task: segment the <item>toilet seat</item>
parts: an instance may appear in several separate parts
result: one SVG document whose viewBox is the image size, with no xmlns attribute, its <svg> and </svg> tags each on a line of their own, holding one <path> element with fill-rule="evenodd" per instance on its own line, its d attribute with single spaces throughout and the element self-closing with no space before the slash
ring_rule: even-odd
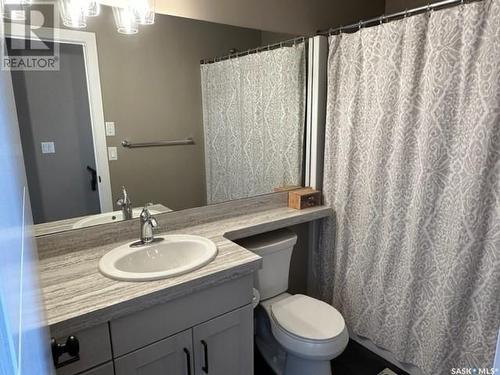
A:
<svg viewBox="0 0 500 375">
<path fill-rule="evenodd" d="M 320 341 L 333 339 L 339 335 L 345 327 L 345 323 L 341 314 L 332 306 L 324 302 L 301 294 L 296 294 L 272 304 L 271 309 L 272 316 L 281 327 L 293 335 L 303 339 Z"/>
<path fill-rule="evenodd" d="M 277 341 L 287 350 L 300 357 L 309 359 L 328 360 L 339 354 L 346 348 L 349 337 L 343 316 L 335 308 L 323 302 L 304 295 L 297 295 L 283 294 L 262 303 L 267 312 L 270 319 L 272 332 Z"/>
</svg>

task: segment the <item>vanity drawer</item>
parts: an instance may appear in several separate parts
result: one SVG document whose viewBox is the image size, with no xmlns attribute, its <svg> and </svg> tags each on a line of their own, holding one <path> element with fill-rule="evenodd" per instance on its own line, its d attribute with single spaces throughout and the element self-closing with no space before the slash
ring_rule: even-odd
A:
<svg viewBox="0 0 500 375">
<path fill-rule="evenodd" d="M 248 275 L 219 285 L 208 287 L 203 290 L 122 318 L 111 321 L 110 328 L 113 344 L 114 356 L 118 357 L 185 330 L 203 322 L 243 306 L 251 303 L 253 296 L 253 275 Z"/>
<path fill-rule="evenodd" d="M 78 339 L 79 345 L 79 353 L 80 359 L 62 366 L 56 370 L 57 375 L 71 375 L 88 370 L 112 360 L 111 344 L 108 323 L 77 332 L 71 334 Z M 109 364 L 108 367 L 104 366 L 104 369 L 95 369 L 99 375 L 109 373 Z M 64 354 L 59 359 L 59 363 L 63 364 L 67 360 L 71 358 L 68 354 Z M 63 337 L 55 337 L 58 343 L 63 344 L 66 342 L 67 336 Z M 114 372 L 111 370 L 111 374 Z"/>
</svg>

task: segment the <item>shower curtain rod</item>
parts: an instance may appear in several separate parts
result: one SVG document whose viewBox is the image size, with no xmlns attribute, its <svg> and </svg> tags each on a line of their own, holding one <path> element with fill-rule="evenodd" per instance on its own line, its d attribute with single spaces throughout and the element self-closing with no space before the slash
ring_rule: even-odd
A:
<svg viewBox="0 0 500 375">
<path fill-rule="evenodd" d="M 361 20 L 355 23 L 344 26 L 337 27 L 326 30 L 318 31 L 317 35 L 329 35 L 340 34 L 345 31 L 358 29 L 358 30 L 364 27 L 371 26 L 384 23 L 384 22 L 394 20 L 411 16 L 425 12 L 464 4 L 483 0 L 444 0 L 439 2 L 431 3 L 430 2 L 426 5 L 402 11 L 365 20 Z"/>
<path fill-rule="evenodd" d="M 299 44 L 304 42 L 309 37 L 303 36 L 298 37 L 283 41 L 255 48 L 240 52 L 238 52 L 220 57 L 199 60 L 201 65 L 205 64 L 209 64 L 221 61 L 239 57 L 249 55 L 249 54 L 272 50 L 273 49 L 280 48 L 286 46 L 291 46 Z"/>
<path fill-rule="evenodd" d="M 315 34 L 310 36 L 303 36 L 272 44 L 247 50 L 248 51 L 239 52 L 221 57 L 200 60 L 200 64 L 208 64 L 239 57 L 251 54 L 282 47 L 288 45 L 293 45 L 304 42 L 308 38 L 318 35 L 328 36 L 336 34 L 340 34 L 346 31 L 359 29 L 406 17 L 411 16 L 428 11 L 431 11 L 478 1 L 483 1 L 481 0 L 442 0 L 442 1 L 431 3 L 430 2 L 426 5 L 398 12 L 369 19 L 359 21 L 355 23 L 319 31 Z"/>
</svg>

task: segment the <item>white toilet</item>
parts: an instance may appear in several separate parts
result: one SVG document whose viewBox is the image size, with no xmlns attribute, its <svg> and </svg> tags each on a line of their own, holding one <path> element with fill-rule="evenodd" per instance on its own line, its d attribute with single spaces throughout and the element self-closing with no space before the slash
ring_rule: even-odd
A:
<svg viewBox="0 0 500 375">
<path fill-rule="evenodd" d="M 294 233 L 288 230 L 280 230 L 237 241 L 240 245 L 257 254 L 263 258 L 263 267 L 255 275 L 254 284 L 260 295 L 261 302 L 256 311 L 256 330 L 255 339 L 258 350 L 272 369 L 279 375 L 331 375 L 330 361 L 342 353 L 347 345 L 349 338 L 347 329 L 342 315 L 329 304 L 304 295 L 292 295 L 287 293 L 290 261 L 292 252 L 298 238 Z"/>
</svg>

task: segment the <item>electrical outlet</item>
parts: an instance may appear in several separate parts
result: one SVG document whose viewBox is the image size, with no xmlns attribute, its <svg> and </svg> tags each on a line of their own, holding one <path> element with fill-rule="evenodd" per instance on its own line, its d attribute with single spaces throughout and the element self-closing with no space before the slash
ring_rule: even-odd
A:
<svg viewBox="0 0 500 375">
<path fill-rule="evenodd" d="M 55 153 L 55 146 L 54 142 L 41 142 L 41 149 L 43 154 L 48 154 Z"/>
<path fill-rule="evenodd" d="M 117 147 L 108 147 L 108 159 L 111 161 L 117 160 L 118 158 L 117 151 Z"/>
<path fill-rule="evenodd" d="M 106 136 L 115 136 L 115 123 L 113 122 L 105 122 Z"/>
</svg>

